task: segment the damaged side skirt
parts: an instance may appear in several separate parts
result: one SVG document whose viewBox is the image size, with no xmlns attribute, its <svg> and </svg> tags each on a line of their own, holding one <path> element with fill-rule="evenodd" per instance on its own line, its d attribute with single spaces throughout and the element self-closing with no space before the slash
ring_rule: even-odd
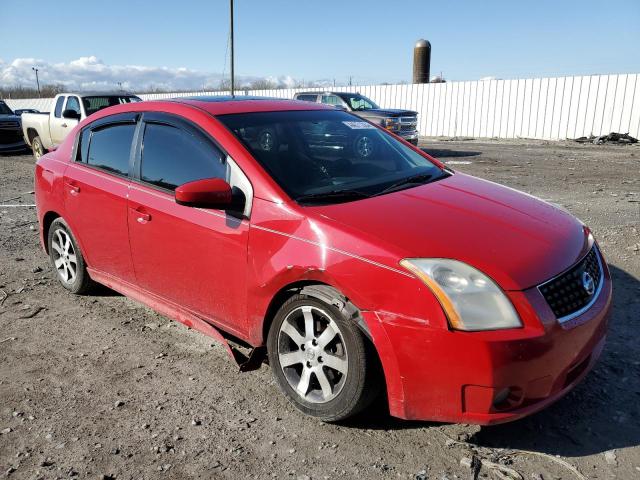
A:
<svg viewBox="0 0 640 480">
<path fill-rule="evenodd" d="M 88 268 L 90 276 L 93 280 L 145 305 L 157 312 L 179 322 L 212 338 L 223 345 L 230 356 L 238 366 L 241 372 L 256 370 L 260 367 L 266 355 L 264 347 L 252 348 L 247 355 L 236 347 L 231 345 L 219 330 L 201 318 L 174 304 L 162 298 L 147 292 L 143 294 L 135 287 L 108 274 Z"/>
</svg>

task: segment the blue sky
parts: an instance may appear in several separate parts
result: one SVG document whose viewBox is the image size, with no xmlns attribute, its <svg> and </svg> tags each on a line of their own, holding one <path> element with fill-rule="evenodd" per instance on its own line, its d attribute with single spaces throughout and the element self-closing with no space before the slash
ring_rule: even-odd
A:
<svg viewBox="0 0 640 480">
<path fill-rule="evenodd" d="M 606 73 L 628 73 L 640 71 L 640 0 L 604 1 L 425 1 L 348 1 L 236 0 L 236 70 L 238 74 L 256 77 L 292 77 L 298 80 L 335 80 L 340 84 L 346 83 L 350 75 L 358 84 L 407 81 L 411 78 L 411 49 L 416 40 L 423 37 L 432 43 L 432 73 L 442 72 L 448 80 L 471 80 L 489 76 L 499 78 Z M 197 72 L 218 75 L 223 72 L 228 31 L 228 0 L 155 0 L 64 1 L 22 0 L 3 2 L 0 35 L 0 69 L 6 70 L 0 81 L 5 84 L 18 81 L 28 84 L 32 76 L 26 68 L 34 58 L 42 63 L 43 76 L 50 65 L 58 64 L 59 70 L 48 69 L 51 81 L 71 69 L 70 62 L 86 57 L 96 57 L 91 71 L 94 76 L 115 66 L 165 67 L 175 78 L 181 66 L 185 77 Z M 16 59 L 27 60 L 7 74 L 7 70 Z M 115 75 L 127 76 L 127 68 L 122 68 Z M 202 76 L 194 75 L 193 82 L 205 82 Z M 150 70 L 149 75 L 162 75 L 160 70 Z M 80 62 L 75 65 L 76 72 L 85 66 Z"/>
</svg>

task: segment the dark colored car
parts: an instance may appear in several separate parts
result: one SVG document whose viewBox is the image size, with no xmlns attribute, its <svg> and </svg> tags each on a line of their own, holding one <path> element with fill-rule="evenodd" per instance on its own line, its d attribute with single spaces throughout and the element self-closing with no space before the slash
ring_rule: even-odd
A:
<svg viewBox="0 0 640 480">
<path fill-rule="evenodd" d="M 383 109 L 370 99 L 358 93 L 340 92 L 299 92 L 294 95 L 294 99 L 304 101 L 327 104 L 353 113 L 388 130 L 414 145 L 418 144 L 417 118 L 418 112 L 400 109 Z"/>
<path fill-rule="evenodd" d="M 16 115 L 6 103 L 2 100 L 0 100 L 0 153 L 9 153 L 23 151 L 26 147 L 22 134 L 22 129 L 20 116 Z"/>
</svg>

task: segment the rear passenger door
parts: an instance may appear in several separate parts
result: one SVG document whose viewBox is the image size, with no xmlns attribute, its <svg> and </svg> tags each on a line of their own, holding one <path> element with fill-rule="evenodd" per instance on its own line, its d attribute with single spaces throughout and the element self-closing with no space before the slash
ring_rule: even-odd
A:
<svg viewBox="0 0 640 480">
<path fill-rule="evenodd" d="M 237 323 L 245 317 L 247 245 L 249 224 L 247 218 L 238 218 L 219 210 L 182 206 L 175 202 L 174 191 L 177 186 L 190 181 L 208 178 L 221 178 L 242 187 L 249 203 L 252 196 L 248 180 L 221 148 L 196 126 L 177 116 L 157 113 L 144 113 L 137 150 L 135 171 L 129 200 L 128 217 L 130 242 L 137 283 L 147 291 L 222 325 L 232 332 L 242 332 L 246 326 Z"/>
<path fill-rule="evenodd" d="M 133 268 L 131 260 L 127 227 L 127 201 L 129 185 L 129 175 L 132 164 L 132 146 L 137 127 L 137 114 L 122 114 L 110 116 L 93 123 L 83 129 L 79 135 L 74 159 L 64 171 L 64 189 L 65 217 L 79 242 L 84 255 L 90 268 L 129 282 L 134 281 Z"/>
</svg>

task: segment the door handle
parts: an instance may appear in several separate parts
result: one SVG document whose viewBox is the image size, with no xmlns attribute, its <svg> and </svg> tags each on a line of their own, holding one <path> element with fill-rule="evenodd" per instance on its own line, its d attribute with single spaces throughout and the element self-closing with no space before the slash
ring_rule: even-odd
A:
<svg viewBox="0 0 640 480">
<path fill-rule="evenodd" d="M 132 213 L 134 214 L 138 223 L 143 224 L 147 223 L 147 222 L 151 221 L 151 215 L 145 212 L 141 211 L 140 207 L 136 208 L 131 208 Z"/>
<path fill-rule="evenodd" d="M 60 127 L 67 128 L 68 125 L 65 123 L 64 123 L 60 125 L 62 126 Z"/>
<path fill-rule="evenodd" d="M 151 216 L 149 214 L 143 213 L 139 213 L 138 211 L 137 215 L 138 215 L 137 221 L 140 223 L 145 223 L 151 220 Z"/>
<path fill-rule="evenodd" d="M 80 187 L 72 183 L 68 182 L 66 184 L 69 189 L 69 192 L 70 194 L 75 196 L 79 194 L 80 192 Z"/>
</svg>

